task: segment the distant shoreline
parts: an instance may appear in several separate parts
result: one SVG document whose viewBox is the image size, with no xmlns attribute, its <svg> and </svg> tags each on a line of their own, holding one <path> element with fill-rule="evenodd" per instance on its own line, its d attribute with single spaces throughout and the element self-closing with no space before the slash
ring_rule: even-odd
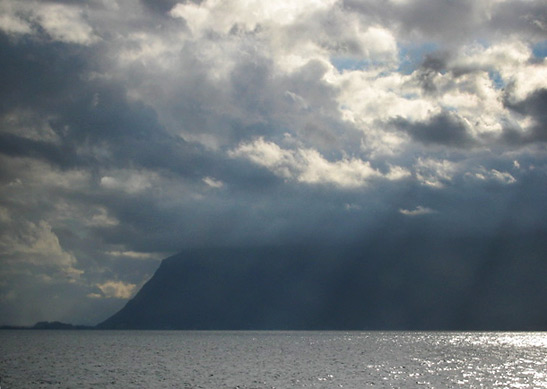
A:
<svg viewBox="0 0 547 389">
<path fill-rule="evenodd" d="M 97 329 L 95 326 L 77 325 L 55 321 L 51 322 L 46 321 L 38 322 L 32 326 L 22 326 L 4 325 L 0 326 L 0 330 L 93 330 Z"/>
<path fill-rule="evenodd" d="M 361 332 L 437 332 L 466 332 L 464 333 L 483 332 L 547 332 L 547 329 L 538 329 L 534 328 L 528 329 L 440 329 L 433 330 L 429 329 L 337 329 L 310 330 L 296 329 L 271 329 L 239 330 L 235 329 L 231 330 L 211 329 L 178 329 L 172 328 L 170 329 L 162 329 L 159 331 L 212 331 L 210 332 L 223 331 L 231 332 L 248 331 L 267 332 L 271 331 L 308 332 Z M 0 330 L 78 330 L 111 331 L 157 331 L 158 329 L 148 328 L 150 329 L 107 329 L 96 326 L 80 325 L 75 325 L 56 321 L 52 322 L 42 321 L 30 326 L 0 325 Z"/>
</svg>

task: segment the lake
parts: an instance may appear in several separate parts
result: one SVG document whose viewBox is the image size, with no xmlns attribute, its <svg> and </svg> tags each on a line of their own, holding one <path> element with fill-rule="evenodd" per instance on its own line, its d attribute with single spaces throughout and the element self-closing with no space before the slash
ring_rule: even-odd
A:
<svg viewBox="0 0 547 389">
<path fill-rule="evenodd" d="M 369 388 L 445 388 L 449 387 L 520 388 L 547 388 L 547 332 L 515 333 L 463 332 L 289 332 L 139 331 L 62 331 L 0 330 L 0 385 L 1 389 L 20 388 Z"/>
</svg>

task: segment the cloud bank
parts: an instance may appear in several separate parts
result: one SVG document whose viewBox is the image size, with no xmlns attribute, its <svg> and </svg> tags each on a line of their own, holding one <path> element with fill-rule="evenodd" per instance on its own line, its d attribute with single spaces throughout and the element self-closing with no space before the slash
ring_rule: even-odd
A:
<svg viewBox="0 0 547 389">
<path fill-rule="evenodd" d="M 61 320 L 86 324 L 95 324 L 123 305 L 128 297 L 154 273 L 159 259 L 185 248 L 303 243 L 340 245 L 371 239 L 381 242 L 442 241 L 468 238 L 495 246 L 501 237 L 512 242 L 546 235 L 547 115 L 547 5 L 542 1 L 491 0 L 473 1 L 365 0 L 253 1 L 92 0 L 83 4 L 71 1 L 4 0 L 0 5 L 0 253 L 0 317 L 11 324 L 30 324 L 39 320 Z M 545 253 L 546 244 L 532 239 L 537 251 Z M 540 274 L 544 269 L 529 269 L 530 278 Z"/>
</svg>

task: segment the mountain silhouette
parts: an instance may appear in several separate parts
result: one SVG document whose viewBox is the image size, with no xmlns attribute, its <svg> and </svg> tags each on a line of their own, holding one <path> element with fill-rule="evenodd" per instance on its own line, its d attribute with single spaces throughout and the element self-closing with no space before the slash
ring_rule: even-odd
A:
<svg viewBox="0 0 547 389">
<path fill-rule="evenodd" d="M 457 244 L 449 257 L 444 257 L 433 246 L 427 251 L 417 251 L 410 244 L 381 247 L 355 245 L 350 247 L 284 247 L 216 248 L 188 250 L 163 260 L 155 274 L 122 309 L 96 327 L 105 329 L 258 330 L 293 330 L 440 329 L 444 330 L 545 329 L 547 314 L 542 308 L 547 294 L 545 283 L 526 282 L 527 271 L 518 272 L 520 266 L 537 266 L 540 272 L 545 270 L 545 263 L 540 256 L 530 256 L 515 262 L 510 250 L 499 250 L 495 259 L 478 255 L 483 251 Z"/>
</svg>

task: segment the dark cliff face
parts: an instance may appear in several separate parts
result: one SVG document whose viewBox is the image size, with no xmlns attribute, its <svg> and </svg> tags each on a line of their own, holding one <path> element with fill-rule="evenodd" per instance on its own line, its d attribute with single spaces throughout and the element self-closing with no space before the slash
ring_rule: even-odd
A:
<svg viewBox="0 0 547 389">
<path fill-rule="evenodd" d="M 464 245 L 458 245 L 452 256 L 443 258 L 432 247 L 426 252 L 413 252 L 412 247 L 362 248 L 279 248 L 213 249 L 189 250 L 164 260 L 155 274 L 123 309 L 96 327 L 107 329 L 256 329 L 331 330 L 396 329 L 545 329 L 547 317 L 543 304 L 547 295 L 545 284 L 525 280 L 518 270 L 518 266 L 539 266 L 538 271 L 546 271 L 546 263 L 537 255 L 515 261 L 508 252 L 499 253 L 493 264 L 475 252 L 467 251 Z"/>
<path fill-rule="evenodd" d="M 356 325 L 363 326 L 367 306 L 366 301 L 356 302 L 359 298 L 368 294 L 366 281 L 352 286 L 347 283 L 347 271 L 341 268 L 350 265 L 349 261 L 337 261 L 333 250 L 326 250 L 318 257 L 311 258 L 307 250 L 299 248 L 253 248 L 247 249 L 198 250 L 180 254 L 164 260 L 154 276 L 122 310 L 99 326 L 103 328 L 205 329 L 307 329 L 350 328 Z M 353 311 L 343 308 L 349 304 L 353 306 Z M 364 273 L 360 279 L 367 280 Z"/>
</svg>

